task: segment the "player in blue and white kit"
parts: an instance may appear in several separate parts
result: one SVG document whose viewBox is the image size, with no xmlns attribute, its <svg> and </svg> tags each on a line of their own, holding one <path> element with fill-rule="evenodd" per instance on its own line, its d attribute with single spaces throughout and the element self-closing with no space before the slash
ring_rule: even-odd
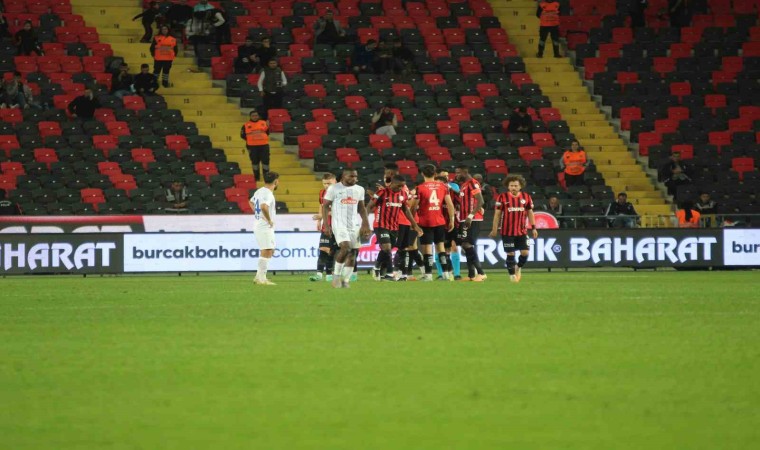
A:
<svg viewBox="0 0 760 450">
<path fill-rule="evenodd" d="M 273 255 L 276 246 L 274 226 L 274 221 L 276 214 L 276 204 L 274 193 L 279 184 L 279 174 L 275 172 L 269 172 L 264 175 L 265 185 L 257 190 L 252 197 L 250 201 L 254 216 L 254 232 L 260 251 L 258 265 L 258 270 L 255 278 L 254 283 L 258 285 L 276 285 L 270 281 L 266 277 L 269 262 Z"/>
</svg>

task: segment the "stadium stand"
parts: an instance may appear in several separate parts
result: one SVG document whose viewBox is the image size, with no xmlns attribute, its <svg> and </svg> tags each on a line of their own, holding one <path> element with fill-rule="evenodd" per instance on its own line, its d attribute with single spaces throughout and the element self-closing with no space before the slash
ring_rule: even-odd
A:
<svg viewBox="0 0 760 450">
<path fill-rule="evenodd" d="M 621 129 L 650 169 L 655 170 L 663 166 L 673 152 L 678 152 L 689 167 L 692 183 L 678 189 L 675 201 L 695 200 L 699 192 L 707 192 L 720 204 L 719 211 L 724 214 L 760 214 L 760 203 L 756 196 L 759 186 L 757 179 L 760 121 L 760 55 L 757 1 L 708 0 L 694 3 L 695 13 L 688 27 L 673 28 L 661 12 L 668 2 L 664 0 L 652 0 L 645 12 L 646 26 L 632 31 L 626 17 L 632 2 L 618 0 L 617 8 L 602 12 L 578 6 L 589 2 L 569 1 L 572 15 L 568 17 L 563 30 L 575 54 L 576 65 L 583 71 L 585 79 L 593 82 L 593 91 L 612 112 L 612 117 L 619 120 Z"/>
</svg>

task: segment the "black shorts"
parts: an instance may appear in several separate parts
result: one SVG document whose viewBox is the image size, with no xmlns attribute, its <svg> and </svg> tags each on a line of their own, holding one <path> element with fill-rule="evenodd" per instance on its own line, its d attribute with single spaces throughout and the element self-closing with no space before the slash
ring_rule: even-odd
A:
<svg viewBox="0 0 760 450">
<path fill-rule="evenodd" d="M 462 245 L 464 243 L 469 243 L 474 246 L 476 245 L 479 233 L 481 221 L 472 221 L 471 226 L 467 229 L 465 229 L 466 222 L 460 222 L 458 229 L 457 237 L 456 241 L 458 245 Z"/>
<path fill-rule="evenodd" d="M 435 227 L 423 227 L 423 234 L 420 238 L 420 243 L 423 245 L 428 245 L 442 243 L 446 240 L 446 226 L 437 226 Z"/>
<path fill-rule="evenodd" d="M 503 235 L 502 240 L 503 248 L 506 253 L 514 253 L 516 250 L 521 251 L 525 250 L 529 250 L 528 239 L 528 235 L 516 236 L 509 236 Z"/>
<path fill-rule="evenodd" d="M 452 246 L 452 242 L 457 242 L 458 240 L 457 236 L 458 234 L 458 224 L 450 231 L 446 231 L 445 239 L 444 244 L 446 249 L 450 249 Z"/>
<path fill-rule="evenodd" d="M 320 242 L 319 247 L 322 248 L 327 247 L 331 249 L 336 249 L 338 246 L 335 240 L 334 235 L 330 235 L 329 238 L 323 231 L 320 236 Z"/>
<path fill-rule="evenodd" d="M 383 228 L 375 228 L 374 232 L 376 236 L 378 244 L 392 244 L 397 241 L 397 232 Z"/>
<path fill-rule="evenodd" d="M 399 249 L 405 249 L 410 246 L 414 244 L 417 234 L 412 230 L 410 225 L 399 225 L 399 228 L 397 232 L 397 238 L 395 246 Z"/>
</svg>

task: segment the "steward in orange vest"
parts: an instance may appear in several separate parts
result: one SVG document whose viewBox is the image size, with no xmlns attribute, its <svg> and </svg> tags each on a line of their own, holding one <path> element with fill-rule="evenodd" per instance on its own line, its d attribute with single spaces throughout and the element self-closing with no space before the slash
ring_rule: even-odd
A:
<svg viewBox="0 0 760 450">
<path fill-rule="evenodd" d="M 588 162 L 586 152 L 580 148 L 578 141 L 573 141 L 570 151 L 569 149 L 562 155 L 561 166 L 564 170 L 565 180 L 567 186 L 580 185 L 584 185 L 584 173 Z"/>
<path fill-rule="evenodd" d="M 539 3 L 536 15 L 540 22 L 538 51 L 537 56 L 542 59 L 547 37 L 551 35 L 554 54 L 554 58 L 560 58 L 559 47 L 560 3 L 555 0 L 543 0 Z"/>
<path fill-rule="evenodd" d="M 161 73 L 162 87 L 169 88 L 169 74 L 174 60 L 178 51 L 176 39 L 169 34 L 169 27 L 165 25 L 161 26 L 159 34 L 155 37 L 150 47 L 150 52 L 154 59 L 154 68 L 153 73 L 158 78 Z"/>
<path fill-rule="evenodd" d="M 246 141 L 246 145 L 253 168 L 253 172 L 257 180 L 261 180 L 261 171 L 263 170 L 264 177 L 269 171 L 270 154 L 269 141 L 269 130 L 267 121 L 261 119 L 257 110 L 253 110 L 250 114 L 250 120 L 243 125 L 241 129 L 241 138 Z M 261 169 L 258 167 L 261 163 Z"/>
</svg>

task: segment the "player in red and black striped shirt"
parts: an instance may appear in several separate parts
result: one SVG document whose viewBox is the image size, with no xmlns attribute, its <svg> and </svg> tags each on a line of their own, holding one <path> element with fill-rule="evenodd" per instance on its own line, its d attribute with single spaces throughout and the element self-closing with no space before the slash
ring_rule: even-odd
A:
<svg viewBox="0 0 760 450">
<path fill-rule="evenodd" d="M 415 221 L 407 205 L 408 197 L 405 177 L 401 175 L 394 175 L 387 187 L 379 189 L 374 195 L 367 210 L 375 209 L 374 229 L 380 248 L 375 267 L 375 280 L 380 279 L 380 274 L 383 269 L 392 269 L 392 246 L 396 241 L 402 215 L 410 222 L 411 228 L 421 235 L 422 231 Z M 394 280 L 394 277 L 390 276 L 386 280 Z"/>
<path fill-rule="evenodd" d="M 458 243 L 464 249 L 467 260 L 469 281 L 484 281 L 486 277 L 479 260 L 475 246 L 477 242 L 480 226 L 483 219 L 482 210 L 484 202 L 479 183 L 469 174 L 469 167 L 465 165 L 456 166 L 456 179 L 460 186 L 459 201 L 457 216 L 459 222 Z"/>
<path fill-rule="evenodd" d="M 325 271 L 328 281 L 331 281 L 333 264 L 334 264 L 333 258 L 337 247 L 333 236 L 327 236 L 324 232 L 325 227 L 330 227 L 330 217 L 323 218 L 321 214 L 321 206 L 324 200 L 324 196 L 328 188 L 332 185 L 336 183 L 336 176 L 331 173 L 325 173 L 322 178 L 323 189 L 319 193 L 320 213 L 314 215 L 313 219 L 317 221 L 317 230 L 321 232 L 320 238 L 319 253 L 317 264 L 317 272 L 313 275 L 309 277 L 309 281 L 318 281 L 322 280 L 322 272 Z"/>
<path fill-rule="evenodd" d="M 525 179 L 520 175 L 508 175 L 504 181 L 504 186 L 508 188 L 508 192 L 499 194 L 496 200 L 492 230 L 489 236 L 494 238 L 501 234 L 504 251 L 507 255 L 506 262 L 511 282 L 519 282 L 521 278 L 521 269 L 527 261 L 529 253 L 528 238 L 528 232 L 525 219 L 530 223 L 533 239 L 538 238 L 533 210 L 533 201 L 529 194 L 520 191 L 525 187 Z M 515 264 L 515 250 L 520 250 L 520 255 L 517 264 Z"/>
</svg>

